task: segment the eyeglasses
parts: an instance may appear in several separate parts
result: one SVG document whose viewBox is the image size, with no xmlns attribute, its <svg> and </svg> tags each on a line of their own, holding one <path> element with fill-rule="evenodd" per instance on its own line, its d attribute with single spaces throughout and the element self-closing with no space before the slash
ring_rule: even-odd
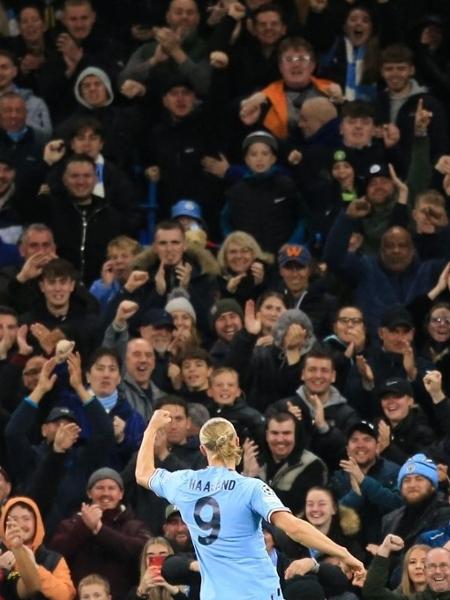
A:
<svg viewBox="0 0 450 600">
<path fill-rule="evenodd" d="M 441 325 L 445 325 L 450 326 L 450 317 L 431 317 L 430 320 L 431 323 Z"/>
<path fill-rule="evenodd" d="M 363 318 L 357 317 L 338 317 L 337 320 L 339 323 L 347 325 L 350 324 L 354 325 L 358 325 L 363 323 Z"/>
<path fill-rule="evenodd" d="M 299 56 L 285 56 L 281 57 L 282 62 L 289 63 L 287 64 L 294 63 L 309 64 L 312 60 L 311 56 L 307 55 L 301 55 Z"/>
</svg>

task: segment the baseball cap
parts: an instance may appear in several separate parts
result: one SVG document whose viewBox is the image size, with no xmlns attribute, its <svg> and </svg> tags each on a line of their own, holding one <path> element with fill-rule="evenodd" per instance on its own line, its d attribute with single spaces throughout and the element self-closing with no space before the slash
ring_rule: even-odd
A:
<svg viewBox="0 0 450 600">
<path fill-rule="evenodd" d="M 378 390 L 378 396 L 380 399 L 384 396 L 390 394 L 401 396 L 408 395 L 406 396 L 414 397 L 414 391 L 410 383 L 406 379 L 398 378 L 393 377 L 386 380 L 381 384 Z"/>
<path fill-rule="evenodd" d="M 161 93 L 163 96 L 169 92 L 175 87 L 184 87 L 190 90 L 195 93 L 195 90 L 190 80 L 186 77 L 182 75 L 175 75 L 170 77 L 169 77 L 164 80 L 161 85 Z"/>
<path fill-rule="evenodd" d="M 366 433 L 375 439 L 378 439 L 377 430 L 373 424 L 365 420 L 361 420 L 361 421 L 353 424 L 349 429 L 347 433 L 347 439 L 349 439 L 355 431 Z"/>
<path fill-rule="evenodd" d="M 284 267 L 288 262 L 294 262 L 304 267 L 309 265 L 312 259 L 311 255 L 308 249 L 304 246 L 296 244 L 286 244 L 281 247 L 278 253 L 278 263 L 280 267 Z"/>
<path fill-rule="evenodd" d="M 61 419 L 64 419 L 78 423 L 77 419 L 73 411 L 67 407 L 54 407 L 49 413 L 44 423 L 49 423 L 57 421 Z"/>
<path fill-rule="evenodd" d="M 370 179 L 376 177 L 380 177 L 391 178 L 387 164 L 381 163 L 376 163 L 371 165 L 368 169 L 367 176 L 367 181 L 370 181 Z"/>
<path fill-rule="evenodd" d="M 166 521 L 170 519 L 173 515 L 178 514 L 180 515 L 180 511 L 175 505 L 171 504 L 170 504 L 166 507 L 165 512 L 165 519 Z"/>
<path fill-rule="evenodd" d="M 175 327 L 173 321 L 172 315 L 163 309 L 159 309 L 155 308 L 147 311 L 142 315 L 139 326 L 153 325 L 152 326 L 157 328 L 161 328 L 165 327 L 173 329 Z"/>
<path fill-rule="evenodd" d="M 174 219 L 181 216 L 186 216 L 196 220 L 201 221 L 202 219 L 202 213 L 200 205 L 196 202 L 191 200 L 186 199 L 182 199 L 172 206 L 171 211 L 171 218 Z"/>
<path fill-rule="evenodd" d="M 412 329 L 414 326 L 413 318 L 409 312 L 405 307 L 401 306 L 395 306 L 388 309 L 383 315 L 381 319 L 380 325 L 389 329 L 393 329 L 399 326 L 404 326 Z"/>
</svg>

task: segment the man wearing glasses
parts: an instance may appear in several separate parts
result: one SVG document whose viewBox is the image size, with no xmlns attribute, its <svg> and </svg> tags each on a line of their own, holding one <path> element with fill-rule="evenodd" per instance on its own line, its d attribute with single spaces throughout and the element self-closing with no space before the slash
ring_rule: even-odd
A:
<svg viewBox="0 0 450 600">
<path fill-rule="evenodd" d="M 253 125 L 257 123 L 269 130 L 273 135 L 281 139 L 287 138 L 289 133 L 297 128 L 300 108 L 305 100 L 316 97 L 325 96 L 339 96 L 339 86 L 328 80 L 319 79 L 313 76 L 316 65 L 314 49 L 310 43 L 299 37 L 290 37 L 281 42 L 278 49 L 278 63 L 281 79 L 272 83 L 261 91 L 246 99 L 241 104 L 240 118 L 245 125 Z"/>
</svg>

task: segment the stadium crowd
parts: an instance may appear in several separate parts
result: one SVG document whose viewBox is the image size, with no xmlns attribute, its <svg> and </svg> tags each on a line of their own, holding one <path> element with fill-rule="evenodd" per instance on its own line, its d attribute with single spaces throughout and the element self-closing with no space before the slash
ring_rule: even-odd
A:
<svg viewBox="0 0 450 600">
<path fill-rule="evenodd" d="M 264 523 L 265 546 L 279 574 L 285 600 L 449 600 L 450 596 L 450 99 L 450 4 L 445 0 L 211 0 L 1 0 L 0 15 L 0 599 L 101 600 L 198 600 L 200 571 L 188 530 L 177 508 L 135 483 L 136 456 L 148 421 L 156 408 L 169 411 L 173 421 L 156 437 L 156 465 L 171 471 L 206 467 L 197 434 L 209 417 L 222 416 L 234 423 L 243 451 L 240 472 L 268 483 L 287 507 L 365 562 L 367 579 L 352 580 L 338 561 L 295 543 L 269 523 Z M 211 544 L 217 524 L 206 508 L 197 519 Z"/>
</svg>

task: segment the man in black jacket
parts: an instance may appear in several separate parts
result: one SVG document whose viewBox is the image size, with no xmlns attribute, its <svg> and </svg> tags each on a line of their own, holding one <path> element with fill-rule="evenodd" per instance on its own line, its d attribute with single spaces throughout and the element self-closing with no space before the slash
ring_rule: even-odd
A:
<svg viewBox="0 0 450 600">
<path fill-rule="evenodd" d="M 430 94 L 427 88 L 418 84 L 414 77 L 415 72 L 413 51 L 403 44 L 395 44 L 384 49 L 381 55 L 381 75 L 386 84 L 387 88 L 379 93 L 375 103 L 377 114 L 377 120 L 382 123 L 395 123 L 400 131 L 400 146 L 405 158 L 405 165 L 409 162 L 412 144 L 415 134 L 415 117 L 417 108 L 419 104 L 432 113 L 432 118 L 429 128 L 430 148 L 432 161 L 436 161 L 441 155 L 446 153 L 448 146 L 448 122 L 446 112 L 440 101 Z M 427 132 L 423 131 L 424 137 Z"/>
<path fill-rule="evenodd" d="M 450 518 L 450 507 L 447 501 L 439 496 L 437 491 L 439 483 L 437 466 L 423 454 L 416 454 L 407 460 L 400 470 L 398 477 L 398 486 L 405 505 L 389 513 L 382 520 L 382 534 L 393 533 L 403 538 L 405 542 L 405 550 L 415 543 L 416 538 L 423 532 L 438 528 L 446 524 Z"/>
<path fill-rule="evenodd" d="M 107 245 L 109 241 L 123 232 L 122 218 L 115 208 L 109 206 L 105 199 L 95 195 L 94 190 L 96 183 L 96 166 L 92 159 L 85 155 L 75 154 L 67 160 L 63 175 L 63 189 L 57 194 L 40 194 L 33 204 L 32 216 L 33 220 L 45 222 L 53 231 L 60 256 L 68 260 L 80 271 L 83 281 L 88 284 L 98 277 L 105 258 Z"/>
</svg>

